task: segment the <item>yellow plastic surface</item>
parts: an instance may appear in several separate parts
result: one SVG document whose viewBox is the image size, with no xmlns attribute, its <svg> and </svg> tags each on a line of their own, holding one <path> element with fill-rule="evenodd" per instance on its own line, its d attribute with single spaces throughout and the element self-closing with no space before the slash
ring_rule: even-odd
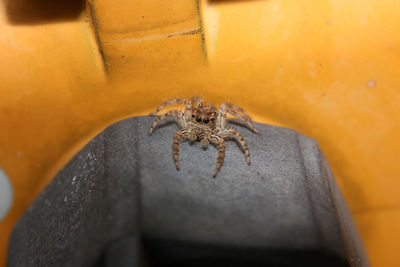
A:
<svg viewBox="0 0 400 267">
<path fill-rule="evenodd" d="M 36 13 L 30 11 L 37 1 L 0 1 L 0 165 L 10 177 L 14 190 L 13 209 L 0 224 L 0 266 L 4 264 L 9 234 L 14 224 L 44 187 L 84 144 L 111 123 L 133 115 L 145 115 L 165 99 L 198 95 L 215 104 L 227 101 L 240 105 L 258 121 L 289 127 L 316 139 L 327 157 L 351 210 L 362 237 L 372 266 L 400 266 L 398 251 L 400 236 L 400 104 L 400 2 L 396 0 L 328 0 L 324 1 L 262 0 L 202 1 L 178 0 L 148 1 L 96 0 L 79 7 L 79 1 L 55 1 L 49 6 L 36 7 Z M 43 16 L 54 11 L 62 16 Z"/>
</svg>

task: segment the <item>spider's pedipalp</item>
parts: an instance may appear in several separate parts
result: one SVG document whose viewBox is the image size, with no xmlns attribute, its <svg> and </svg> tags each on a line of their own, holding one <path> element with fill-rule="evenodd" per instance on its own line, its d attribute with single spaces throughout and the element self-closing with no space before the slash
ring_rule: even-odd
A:
<svg viewBox="0 0 400 267">
<path fill-rule="evenodd" d="M 149 135 L 152 135 L 154 129 L 158 123 L 168 118 L 173 116 L 177 117 L 178 123 L 180 127 L 185 124 L 183 117 L 182 112 L 178 110 L 171 110 L 166 113 L 157 117 L 153 122 L 153 123 L 149 131 Z"/>
</svg>

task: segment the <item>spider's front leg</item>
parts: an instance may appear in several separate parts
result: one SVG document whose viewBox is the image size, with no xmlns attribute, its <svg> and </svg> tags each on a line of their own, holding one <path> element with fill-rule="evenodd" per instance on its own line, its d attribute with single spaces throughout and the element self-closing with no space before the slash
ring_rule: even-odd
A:
<svg viewBox="0 0 400 267">
<path fill-rule="evenodd" d="M 159 116 L 154 120 L 152 125 L 149 131 L 149 135 L 152 135 L 154 129 L 158 123 L 168 118 L 168 117 L 172 117 L 174 116 L 177 118 L 179 127 L 182 128 L 185 126 L 185 120 L 184 120 L 182 112 L 178 110 L 171 110 L 164 114 L 160 116 Z"/>
<path fill-rule="evenodd" d="M 174 137 L 173 142 L 173 159 L 177 170 L 179 170 L 180 169 L 179 164 L 179 158 L 180 144 L 182 140 L 182 138 L 189 138 L 190 135 L 188 131 L 183 130 L 179 130 Z"/>
<path fill-rule="evenodd" d="M 226 146 L 223 138 L 217 135 L 213 135 L 212 137 L 211 135 L 210 141 L 218 146 L 218 152 L 219 150 L 217 161 L 215 172 L 214 171 L 213 177 L 215 178 L 217 175 L 222 166 L 224 160 L 226 148 Z"/>
</svg>

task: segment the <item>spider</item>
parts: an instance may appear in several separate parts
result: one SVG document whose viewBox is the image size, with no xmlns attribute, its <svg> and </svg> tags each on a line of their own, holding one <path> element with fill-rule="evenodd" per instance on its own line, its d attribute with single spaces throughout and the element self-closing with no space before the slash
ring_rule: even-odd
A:
<svg viewBox="0 0 400 267">
<path fill-rule="evenodd" d="M 203 147 L 207 147 L 210 142 L 218 147 L 218 155 L 216 167 L 213 177 L 216 177 L 224 161 L 226 147 L 224 139 L 232 136 L 236 137 L 245 155 L 248 165 L 250 165 L 250 155 L 248 146 L 241 133 L 234 129 L 226 127 L 227 114 L 231 114 L 238 119 L 247 123 L 247 124 L 253 132 L 258 133 L 254 126 L 250 117 L 246 114 L 242 108 L 226 102 L 221 105 L 219 110 L 213 105 L 203 105 L 203 99 L 198 97 L 192 97 L 192 99 L 174 99 L 166 100 L 153 112 L 148 115 L 156 116 L 148 135 L 152 135 L 154 129 L 158 123 L 169 117 L 176 117 L 180 129 L 175 135 L 173 141 L 173 158 L 177 170 L 179 170 L 179 147 L 182 139 L 188 139 L 192 141 L 200 141 Z M 185 110 L 171 110 L 161 115 L 156 114 L 167 105 L 176 105 L 181 104 L 185 105 Z"/>
</svg>

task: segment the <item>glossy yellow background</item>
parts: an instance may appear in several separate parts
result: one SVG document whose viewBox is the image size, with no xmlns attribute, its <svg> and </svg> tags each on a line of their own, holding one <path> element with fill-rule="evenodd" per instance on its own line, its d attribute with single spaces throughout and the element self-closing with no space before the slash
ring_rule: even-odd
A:
<svg viewBox="0 0 400 267">
<path fill-rule="evenodd" d="M 323 1 L 263 0 L 199 1 L 183 0 L 114 1 L 98 0 L 89 2 L 59 1 L 67 7 L 39 6 L 37 13 L 30 12 L 29 0 L 1 0 L 0 5 L 0 165 L 10 177 L 14 190 L 14 203 L 11 211 L 0 225 L 0 265 L 4 264 L 8 237 L 13 225 L 43 188 L 84 144 L 112 122 L 134 115 L 145 115 L 164 99 L 198 95 L 215 104 L 227 101 L 240 105 L 257 121 L 290 127 L 318 141 L 332 168 L 351 210 L 362 237 L 372 266 L 400 266 L 398 251 L 400 236 L 400 166 L 398 158 L 400 151 L 400 2 L 393 0 L 327 0 Z M 57 11 L 61 16 L 42 15 Z M 79 6 L 66 12 L 71 5 Z"/>
</svg>

